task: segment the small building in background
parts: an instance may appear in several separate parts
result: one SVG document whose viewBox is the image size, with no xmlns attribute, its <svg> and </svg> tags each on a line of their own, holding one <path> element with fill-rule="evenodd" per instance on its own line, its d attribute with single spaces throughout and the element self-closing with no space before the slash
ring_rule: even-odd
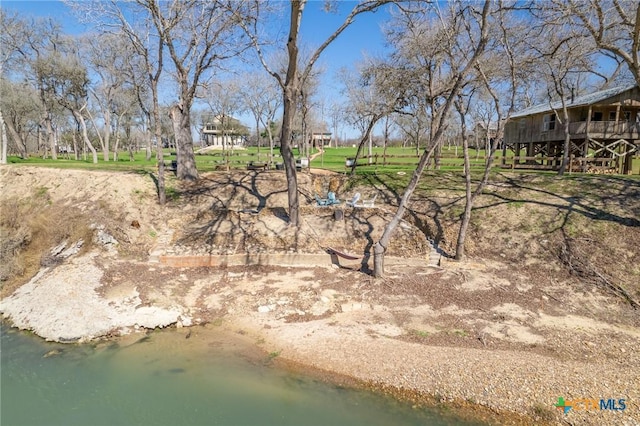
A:
<svg viewBox="0 0 640 426">
<path fill-rule="evenodd" d="M 497 136 L 497 124 L 493 123 L 477 122 L 474 127 L 470 135 L 469 140 L 469 144 L 470 148 L 479 149 L 485 149 L 491 145 L 489 144 L 493 144 Z"/>
<path fill-rule="evenodd" d="M 330 147 L 332 139 L 332 132 L 312 132 L 311 137 L 312 146 L 317 148 L 324 147 Z"/>
</svg>

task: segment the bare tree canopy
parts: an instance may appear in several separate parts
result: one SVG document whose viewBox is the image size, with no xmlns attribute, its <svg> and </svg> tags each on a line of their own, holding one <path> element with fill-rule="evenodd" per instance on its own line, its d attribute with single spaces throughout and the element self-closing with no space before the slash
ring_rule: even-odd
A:
<svg viewBox="0 0 640 426">
<path fill-rule="evenodd" d="M 615 0 L 554 0 L 550 2 L 540 2 L 539 8 L 547 13 L 544 19 L 547 23 L 555 23 L 559 27 L 566 24 L 571 26 L 575 34 L 581 35 L 585 39 L 591 39 L 602 53 L 624 63 L 635 79 L 636 84 L 640 85 L 640 5 L 637 1 Z"/>
</svg>

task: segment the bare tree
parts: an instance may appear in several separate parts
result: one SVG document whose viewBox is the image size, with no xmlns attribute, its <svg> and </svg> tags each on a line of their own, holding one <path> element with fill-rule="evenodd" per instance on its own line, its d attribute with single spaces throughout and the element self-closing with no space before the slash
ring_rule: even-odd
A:
<svg viewBox="0 0 640 426">
<path fill-rule="evenodd" d="M 112 150 L 113 154 L 113 161 L 118 161 L 123 131 L 128 140 L 130 136 L 130 128 L 131 118 L 138 105 L 134 89 L 130 87 L 128 88 L 121 88 L 115 95 L 111 102 L 112 111 L 114 118 L 112 121 L 112 131 L 115 135 L 115 139 Z"/>
<path fill-rule="evenodd" d="M 381 237 L 374 245 L 374 263 L 373 276 L 378 277 L 384 276 L 384 256 L 393 234 L 405 212 L 422 173 L 427 165 L 445 133 L 447 119 L 454 102 L 485 51 L 489 38 L 489 19 L 492 2 L 486 0 L 483 5 L 455 3 L 449 4 L 449 9 L 444 11 L 429 4 L 399 16 L 395 28 L 403 28 L 401 35 L 392 39 L 398 49 L 397 59 L 399 68 L 408 72 L 406 83 L 424 82 L 415 86 L 419 89 L 426 86 L 431 87 L 432 98 L 429 103 L 432 107 L 431 142 L 430 148 L 424 150 L 417 166 L 401 199 L 395 214 L 385 228 Z M 428 67 L 413 61 L 417 58 L 426 59 L 426 55 L 438 55 L 438 61 L 427 61 Z M 450 62 L 453 53 L 458 60 Z M 417 92 L 415 96 L 424 96 Z"/>
<path fill-rule="evenodd" d="M 348 116 L 352 117 L 351 123 L 358 127 L 362 133 L 357 152 L 351 167 L 351 175 L 354 175 L 357 161 L 361 156 L 364 145 L 368 143 L 369 149 L 368 153 L 370 158 L 372 154 L 372 132 L 375 125 L 383 118 L 394 112 L 402 112 L 406 104 L 406 88 L 402 81 L 403 73 L 397 71 L 394 67 L 379 60 L 371 60 L 360 67 L 359 75 L 353 76 L 344 75 L 342 79 L 345 83 L 349 104 L 347 111 Z"/>
<path fill-rule="evenodd" d="M 209 84 L 207 88 L 203 90 L 202 96 L 209 107 L 214 119 L 218 121 L 221 130 L 222 144 L 223 151 L 226 151 L 227 147 L 233 152 L 234 145 L 233 141 L 229 141 L 229 133 L 232 129 L 235 114 L 242 112 L 243 106 L 240 101 L 241 93 L 239 86 L 239 81 L 231 79 L 229 80 L 216 82 Z M 227 169 L 229 168 L 228 157 L 225 157 L 227 161 L 226 165 Z"/>
<path fill-rule="evenodd" d="M 570 159 L 571 149 L 571 136 L 569 116 L 567 104 L 573 101 L 579 86 L 578 81 L 581 73 L 586 73 L 591 65 L 588 61 L 588 54 L 584 53 L 583 45 L 577 45 L 573 43 L 567 42 L 553 51 L 553 55 L 542 55 L 545 60 L 545 69 L 547 76 L 547 89 L 549 102 L 559 99 L 561 104 L 561 111 L 553 110 L 557 120 L 563 127 L 564 134 L 565 138 L 563 148 L 563 158 L 558 173 L 561 177 L 565 172 Z"/>
<path fill-rule="evenodd" d="M 0 78 L 0 111 L 2 115 L 4 129 L 8 132 L 14 148 L 17 151 L 21 158 L 25 159 L 29 157 L 28 138 L 32 132 L 32 128 L 37 126 L 39 120 L 38 113 L 38 99 L 36 91 L 29 85 L 25 83 L 14 83 L 4 78 Z M 5 160 L 9 142 L 8 137 L 2 149 L 5 150 Z"/>
<path fill-rule="evenodd" d="M 316 97 L 318 95 L 319 77 L 322 70 L 318 70 L 317 68 L 307 77 L 302 85 L 299 98 L 298 97 L 297 116 L 293 119 L 300 124 L 300 134 L 301 138 L 298 142 L 299 150 L 300 155 L 307 158 L 311 157 L 311 140 L 310 127 L 312 127 L 314 110 L 317 106 Z"/>
<path fill-rule="evenodd" d="M 34 68 L 41 91 L 46 99 L 52 99 L 72 114 L 81 128 L 84 142 L 92 154 L 94 164 L 98 162 L 97 152 L 89 138 L 84 115 L 88 104 L 88 90 L 89 82 L 88 71 L 80 59 L 78 47 L 73 39 L 59 39 L 54 49 L 47 54 L 38 56 L 34 63 Z M 58 151 L 54 145 L 52 152 Z"/>
<path fill-rule="evenodd" d="M 35 92 L 25 83 L 20 84 L 10 81 L 6 76 L 17 71 L 21 68 L 24 68 L 27 57 L 24 53 L 27 47 L 26 39 L 27 23 L 16 14 L 10 14 L 0 7 L 0 139 L 0 164 L 7 164 L 9 138 L 6 131 L 11 135 L 17 150 L 22 158 L 26 158 L 28 153 L 25 130 L 29 116 L 39 109 L 34 99 Z"/>
<path fill-rule="evenodd" d="M 493 132 L 496 122 L 496 112 L 493 100 L 485 91 L 478 91 L 475 99 L 470 104 L 466 114 L 470 115 L 473 120 L 472 124 L 473 126 L 474 147 L 476 152 L 476 160 L 479 159 L 481 148 L 483 148 L 486 156 L 491 149 L 490 144 Z M 458 107 L 456 109 L 459 115 Z M 467 128 L 469 132 L 471 129 Z"/>
<path fill-rule="evenodd" d="M 118 98 L 122 98 L 123 94 L 130 89 L 130 85 L 127 73 L 123 71 L 130 56 L 134 53 L 128 43 L 120 36 L 109 33 L 97 33 L 82 37 L 83 56 L 87 58 L 92 70 L 97 79 L 89 90 L 94 102 L 102 116 L 101 127 L 94 119 L 90 117 L 102 148 L 104 161 L 109 161 L 111 138 L 115 120 L 118 118 L 114 110 Z"/>
<path fill-rule="evenodd" d="M 101 24 L 108 30 L 123 37 L 135 53 L 134 57 L 127 61 L 125 69 L 129 76 L 134 78 L 144 74 L 144 79 L 135 82 L 134 87 L 139 105 L 153 124 L 153 133 L 156 146 L 156 156 L 158 167 L 157 183 L 159 204 L 163 206 L 166 202 L 165 179 L 165 170 L 159 100 L 159 83 L 163 72 L 164 62 L 164 41 L 162 36 L 154 32 L 155 25 L 152 18 L 145 14 L 145 7 L 134 4 L 122 4 L 114 0 L 91 5 L 100 7 L 99 12 L 100 19 L 105 20 Z M 149 111 L 146 93 L 142 87 L 147 85 L 150 89 L 151 99 L 151 110 Z M 75 7 L 90 5 L 82 3 L 74 3 Z M 131 16 L 137 17 L 136 21 L 129 21 Z M 146 16 L 146 19 L 140 19 L 140 16 Z"/>
<path fill-rule="evenodd" d="M 391 0 L 370 0 L 358 2 L 342 23 L 310 56 L 304 65 L 300 63 L 299 52 L 299 41 L 300 27 L 304 9 L 307 4 L 307 0 L 289 0 L 289 27 L 286 44 L 287 56 L 286 73 L 283 75 L 274 70 L 267 62 L 263 51 L 264 47 L 260 34 L 259 27 L 260 21 L 257 12 L 253 21 L 238 20 L 240 24 L 251 39 L 260 61 L 269 74 L 277 81 L 283 91 L 283 112 L 282 127 L 280 137 L 281 148 L 287 179 L 289 212 L 289 223 L 294 226 L 298 226 L 300 221 L 298 189 L 295 161 L 292 150 L 291 143 L 292 129 L 300 96 L 304 83 L 312 72 L 314 66 L 325 49 L 350 26 L 356 17 L 361 14 L 374 11 Z M 327 2 L 326 7 L 330 9 L 339 3 Z M 255 1 L 256 12 L 260 11 L 261 2 Z"/>
<path fill-rule="evenodd" d="M 420 108 L 416 108 L 416 106 L 410 99 L 404 114 L 397 114 L 393 116 L 394 122 L 399 129 L 404 141 L 407 142 L 411 142 L 415 148 L 416 155 L 420 155 L 422 146 L 421 141 L 427 139 L 427 133 L 429 129 L 429 121 L 425 111 Z"/>
<path fill-rule="evenodd" d="M 25 22 L 19 18 L 16 14 L 8 14 L 4 9 L 0 9 L 0 76 L 2 80 L 3 95 L 1 101 L 5 100 L 5 94 L 9 87 L 9 81 L 4 79 L 5 73 L 18 67 L 20 57 L 19 50 L 24 44 L 23 38 Z M 6 164 L 8 147 L 7 126 L 5 123 L 5 115 L 2 108 L 0 108 L 0 164 Z M 1 102 L 5 107 L 12 104 Z"/>
<path fill-rule="evenodd" d="M 153 95 L 153 88 L 158 86 L 161 73 L 157 73 L 152 66 L 161 65 L 160 61 L 150 64 L 148 61 L 149 55 L 153 56 L 154 52 L 150 51 L 152 47 L 148 45 L 144 50 L 141 46 L 137 48 L 131 47 L 136 54 L 129 56 L 123 65 L 122 73 L 131 85 L 131 95 L 134 99 L 140 116 L 139 123 L 144 136 L 145 148 L 145 155 L 147 162 L 151 159 L 153 154 L 152 145 L 152 138 L 158 139 L 159 137 L 152 118 L 155 117 L 155 109 L 160 107 L 153 101 L 158 98 Z M 163 157 L 162 150 L 156 153 L 159 159 Z M 152 81 L 149 85 L 150 80 L 155 80 L 157 77 L 157 82 Z M 157 116 L 160 116 L 159 111 Z"/>
<path fill-rule="evenodd" d="M 46 58 L 54 52 L 58 46 L 62 44 L 62 35 L 60 27 L 57 22 L 52 19 L 34 19 L 30 20 L 22 19 L 16 15 L 10 16 L 0 9 L 1 23 L 0 33 L 2 37 L 0 44 L 2 51 L 2 69 L 12 63 L 14 72 L 37 89 L 39 100 L 38 110 L 40 114 L 40 124 L 44 129 L 47 148 L 53 159 L 57 158 L 55 131 L 53 123 L 57 107 L 56 101 L 51 98 L 39 73 L 38 68 Z"/>
<path fill-rule="evenodd" d="M 147 11 L 151 17 L 154 25 L 167 48 L 174 68 L 174 76 L 178 89 L 178 100 L 174 106 L 174 128 L 179 129 L 176 139 L 178 156 L 177 175 L 179 179 L 194 180 L 198 178 L 194 154 L 191 127 L 191 109 L 204 73 L 225 60 L 239 55 L 247 46 L 238 33 L 237 18 L 246 15 L 247 3 L 230 0 L 207 1 L 197 0 L 173 0 L 169 1 L 147 0 L 137 0 Z"/>
<path fill-rule="evenodd" d="M 497 150 L 503 138 L 504 126 L 515 108 L 517 95 L 527 75 L 534 73 L 534 69 L 540 64 L 532 59 L 532 52 L 524 36 L 530 23 L 516 18 L 512 8 L 499 6 L 491 15 L 491 51 L 483 56 L 476 64 L 474 72 L 474 79 L 470 80 L 466 90 L 460 92 L 455 106 L 462 124 L 465 184 L 465 205 L 457 238 L 455 256 L 456 260 L 462 260 L 465 256 L 465 242 L 474 204 L 487 185 Z M 473 96 L 483 99 L 484 109 L 490 112 L 487 117 L 486 128 L 487 133 L 486 156 L 483 173 L 476 187 L 472 188 L 471 173 L 467 135 L 466 121 Z"/>
<path fill-rule="evenodd" d="M 640 5 L 637 1 L 617 0 L 553 0 L 551 4 L 553 9 L 556 13 L 556 17 L 562 19 L 563 23 L 571 25 L 575 32 L 589 36 L 600 50 L 606 55 L 612 57 L 625 64 L 634 77 L 636 84 L 640 85 Z M 547 9 L 549 5 L 543 2 L 540 7 Z"/>
<path fill-rule="evenodd" d="M 561 106 L 560 110 L 554 109 L 556 121 L 563 126 L 564 136 L 563 157 L 558 174 L 563 175 L 568 165 L 571 152 L 571 138 L 569 116 L 567 106 L 578 93 L 583 76 L 589 73 L 595 73 L 595 64 L 593 58 L 597 52 L 597 45 L 584 32 L 584 27 L 577 30 L 575 26 L 569 26 L 564 19 L 558 18 L 558 9 L 551 3 L 537 11 L 536 18 L 540 23 L 530 33 L 529 46 L 539 59 L 539 65 L 536 69 L 536 76 L 546 85 L 547 99 L 551 107 L 558 100 Z M 556 37 L 548 38 L 548 33 L 553 33 Z"/>
<path fill-rule="evenodd" d="M 345 116 L 345 112 L 343 106 L 337 103 L 332 103 L 330 106 L 329 116 L 330 118 L 331 126 L 333 133 L 334 147 L 337 148 L 339 140 L 339 125 L 343 120 Z"/>
<path fill-rule="evenodd" d="M 251 113 L 255 121 L 258 152 L 260 152 L 260 145 L 261 137 L 260 126 L 263 126 L 269 142 L 269 158 L 270 166 L 273 159 L 274 137 L 271 126 L 275 118 L 276 113 L 282 105 L 282 96 L 278 89 L 274 84 L 274 80 L 270 78 L 263 73 L 253 73 L 250 75 L 244 75 L 239 78 L 246 83 L 240 87 L 240 92 L 243 102 Z"/>
</svg>

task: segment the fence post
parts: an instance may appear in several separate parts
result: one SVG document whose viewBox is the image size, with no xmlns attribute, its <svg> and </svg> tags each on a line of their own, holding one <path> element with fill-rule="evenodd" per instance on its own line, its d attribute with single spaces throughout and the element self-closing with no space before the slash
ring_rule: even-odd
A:
<svg viewBox="0 0 640 426">
<path fill-rule="evenodd" d="M 572 168 L 574 156 L 572 153 L 569 157 L 569 173 L 571 176 L 572 172 Z"/>
</svg>

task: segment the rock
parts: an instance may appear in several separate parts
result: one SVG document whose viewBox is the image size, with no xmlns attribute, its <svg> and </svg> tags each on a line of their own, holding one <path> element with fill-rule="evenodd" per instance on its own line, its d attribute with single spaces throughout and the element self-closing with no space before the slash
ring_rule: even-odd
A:
<svg viewBox="0 0 640 426">
<path fill-rule="evenodd" d="M 178 316 L 177 322 L 175 323 L 177 328 L 191 327 L 193 325 L 193 321 L 191 317 L 182 316 Z"/>
<path fill-rule="evenodd" d="M 55 349 L 48 352 L 44 355 L 43 354 L 43 358 L 46 358 L 59 355 L 62 354 L 62 350 L 59 349 Z"/>
<path fill-rule="evenodd" d="M 95 243 L 96 242 L 104 246 L 116 245 L 119 243 L 118 242 L 115 238 L 105 231 L 101 229 L 98 229 L 95 239 Z"/>
<path fill-rule="evenodd" d="M 59 255 L 65 248 L 67 244 L 67 241 L 64 241 L 64 242 L 55 247 L 51 249 L 50 254 L 51 256 L 55 257 Z"/>
<path fill-rule="evenodd" d="M 323 315 L 332 310 L 332 306 L 326 303 L 320 301 L 313 304 L 310 309 L 310 313 L 314 316 L 319 316 Z"/>
<path fill-rule="evenodd" d="M 67 258 L 78 253 L 85 242 L 81 239 L 75 243 L 67 247 L 68 242 L 66 241 L 51 249 L 49 259 L 59 261 Z M 57 263 L 54 261 L 50 263 Z"/>
<path fill-rule="evenodd" d="M 273 310 L 276 307 L 273 305 L 263 305 L 258 307 L 258 312 L 263 313 L 267 313 Z"/>
<path fill-rule="evenodd" d="M 59 257 L 63 258 L 67 258 L 78 253 L 85 242 L 81 239 L 80 240 L 60 253 Z"/>
</svg>

